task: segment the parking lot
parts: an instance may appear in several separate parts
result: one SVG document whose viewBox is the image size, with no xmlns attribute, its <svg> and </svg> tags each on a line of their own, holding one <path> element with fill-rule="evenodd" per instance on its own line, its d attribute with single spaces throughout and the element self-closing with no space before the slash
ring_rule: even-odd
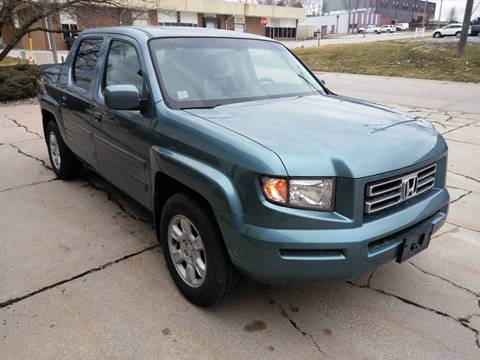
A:
<svg viewBox="0 0 480 360">
<path fill-rule="evenodd" d="M 280 287 L 262 285 L 247 281 L 238 294 L 217 308 L 201 309 L 190 304 L 179 294 L 170 278 L 152 228 L 150 214 L 94 174 L 86 172 L 81 179 L 68 182 L 57 180 L 50 166 L 42 132 L 39 108 L 35 102 L 0 106 L 0 355 L 1 359 L 223 359 L 227 358 L 242 359 L 480 359 L 480 85 L 342 74 L 320 74 L 333 91 L 382 103 L 430 120 L 445 137 L 449 145 L 448 185 L 451 197 L 451 209 L 446 224 L 433 238 L 429 248 L 402 265 L 393 262 L 349 282 L 301 284 Z"/>
</svg>

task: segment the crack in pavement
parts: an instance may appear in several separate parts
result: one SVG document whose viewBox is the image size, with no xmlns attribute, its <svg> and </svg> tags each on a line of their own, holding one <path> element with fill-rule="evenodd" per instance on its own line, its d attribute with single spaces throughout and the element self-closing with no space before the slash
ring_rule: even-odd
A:
<svg viewBox="0 0 480 360">
<path fill-rule="evenodd" d="M 451 201 L 450 200 L 450 204 L 452 204 L 460 200 L 466 196 L 470 195 L 470 193 L 471 195 L 473 191 L 468 191 L 467 193 L 463 194 L 456 199 L 455 199 Z"/>
<path fill-rule="evenodd" d="M 466 175 L 459 173 L 456 172 L 451 170 L 446 171 L 454 174 L 465 178 L 476 182 L 479 183 L 480 183 L 480 180 L 477 179 L 468 175 Z"/>
<path fill-rule="evenodd" d="M 441 276 L 431 272 L 427 271 L 411 261 L 407 262 L 407 263 L 423 273 L 427 275 L 435 277 L 450 284 L 455 287 L 464 291 L 476 297 L 480 309 L 480 293 L 476 292 L 475 291 L 456 283 L 453 281 Z"/>
<path fill-rule="evenodd" d="M 22 189 L 28 187 L 37 185 L 42 184 L 48 183 L 59 180 L 57 177 L 52 179 L 44 181 L 40 181 L 23 185 L 15 187 L 8 188 L 1 190 L 0 189 L 0 193 L 2 193 L 10 191 Z"/>
<path fill-rule="evenodd" d="M 320 347 L 318 343 L 313 336 L 313 335 L 300 328 L 298 324 L 293 320 L 285 309 L 285 308 L 280 301 L 274 299 L 270 296 L 268 294 L 266 290 L 262 289 L 261 290 L 269 300 L 270 303 L 277 305 L 280 309 L 282 316 L 286 318 L 289 322 L 292 327 L 303 336 L 305 336 L 309 337 L 318 352 L 326 356 L 331 358 L 331 356 L 324 352 Z"/>
<path fill-rule="evenodd" d="M 97 186 L 92 180 L 88 178 L 83 179 L 91 186 L 98 191 L 105 193 L 107 195 L 107 199 L 117 205 L 120 210 L 128 216 L 135 220 L 146 223 L 148 223 L 151 221 L 136 216 L 127 210 L 123 204 L 117 199 L 114 196 L 111 192 L 104 188 Z M 15 145 L 11 143 L 7 144 L 18 151 L 17 152 L 25 156 L 33 159 L 39 162 L 44 167 L 49 170 L 53 169 L 47 165 L 45 161 L 35 156 L 25 152 Z M 16 188 L 12 188 L 11 191 Z M 36 184 L 31 184 L 34 185 Z"/>
<path fill-rule="evenodd" d="M 450 141 L 451 141 L 467 144 L 476 146 L 480 146 L 480 144 L 472 142 L 461 140 L 454 139 L 448 138 L 446 138 L 447 142 Z"/>
<path fill-rule="evenodd" d="M 480 232 L 480 230 L 475 229 L 462 225 L 456 224 L 452 222 L 448 221 L 445 221 L 448 223 L 455 226 L 469 230 L 475 232 Z M 453 230 L 453 229 L 449 231 L 447 232 L 449 232 Z"/>
<path fill-rule="evenodd" d="M 464 125 L 460 126 L 459 126 L 453 129 L 449 130 L 446 131 L 442 133 L 442 136 L 446 136 L 444 135 L 454 131 L 467 127 L 475 123 L 476 122 L 471 122 Z"/>
<path fill-rule="evenodd" d="M 88 177 L 83 177 L 83 178 L 90 186 L 96 190 L 105 194 L 106 194 L 108 200 L 115 204 L 122 212 L 128 216 L 133 219 L 147 224 L 151 222 L 150 220 L 144 219 L 135 215 L 126 209 L 126 208 L 118 199 L 114 197 L 114 194 L 107 189 L 96 184 Z"/>
<path fill-rule="evenodd" d="M 19 123 L 16 119 L 12 118 L 5 114 L 4 113 L 4 117 L 9 120 L 13 122 L 16 126 L 17 127 L 23 128 L 28 133 L 36 135 L 40 138 L 43 138 L 43 136 L 34 131 L 30 130 L 27 126 Z"/>
<path fill-rule="evenodd" d="M 392 297 L 404 303 L 418 308 L 424 310 L 431 312 L 442 317 L 444 317 L 454 321 L 462 326 L 467 329 L 474 333 L 475 337 L 475 343 L 480 351 L 480 331 L 469 325 L 470 321 L 465 318 L 458 318 L 450 314 L 415 302 L 411 300 L 379 288 L 377 288 L 370 286 L 357 284 L 350 281 L 345 282 L 354 287 L 362 289 L 368 289 L 376 292 L 386 296 Z"/>
<path fill-rule="evenodd" d="M 18 151 L 17 152 L 25 156 L 35 160 L 40 163 L 43 167 L 49 170 L 52 170 L 52 168 L 46 164 L 46 162 L 42 159 L 39 158 L 35 156 L 25 152 L 22 150 L 17 146 L 11 143 L 10 144 L 7 144 Z"/>
<path fill-rule="evenodd" d="M 43 292 L 57 287 L 64 284 L 80 278 L 92 273 L 97 272 L 106 268 L 112 265 L 123 261 L 133 257 L 144 253 L 154 249 L 160 246 L 159 244 L 155 244 L 148 247 L 133 253 L 128 254 L 99 266 L 88 270 L 73 276 L 67 279 L 61 280 L 50 285 L 41 288 L 21 296 L 10 299 L 0 303 L 0 309 L 16 303 L 36 295 Z"/>
</svg>

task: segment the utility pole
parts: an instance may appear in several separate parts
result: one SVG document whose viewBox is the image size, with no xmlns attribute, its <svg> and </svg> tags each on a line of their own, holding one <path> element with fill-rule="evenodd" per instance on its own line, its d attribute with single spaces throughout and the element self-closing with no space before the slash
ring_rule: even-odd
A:
<svg viewBox="0 0 480 360">
<path fill-rule="evenodd" d="M 441 0 L 440 3 L 439 14 L 437 26 L 439 27 L 440 25 L 441 20 L 441 16 L 442 10 L 443 0 Z"/>
<path fill-rule="evenodd" d="M 427 4 L 428 4 L 427 0 L 425 0 L 424 8 L 423 10 L 422 27 L 425 28 L 426 20 L 426 16 Z"/>
<path fill-rule="evenodd" d="M 473 0 L 467 0 L 464 17 L 461 36 L 458 44 L 457 53 L 457 58 L 463 58 L 468 35 L 468 29 L 469 29 L 472 12 L 473 6 Z"/>
<path fill-rule="evenodd" d="M 52 52 L 53 60 L 56 65 L 58 62 L 58 58 L 56 45 L 56 41 L 54 37 L 52 32 L 51 32 L 47 30 L 51 30 L 51 23 L 50 16 L 45 17 L 45 22 L 50 48 Z"/>
</svg>

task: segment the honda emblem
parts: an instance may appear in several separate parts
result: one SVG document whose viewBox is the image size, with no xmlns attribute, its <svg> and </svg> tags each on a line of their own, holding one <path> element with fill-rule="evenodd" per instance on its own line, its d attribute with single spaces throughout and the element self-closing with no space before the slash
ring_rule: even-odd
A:
<svg viewBox="0 0 480 360">
<path fill-rule="evenodd" d="M 418 181 L 417 175 L 416 174 L 403 178 L 402 181 L 402 197 L 404 200 L 412 197 L 416 195 L 417 191 Z"/>
</svg>

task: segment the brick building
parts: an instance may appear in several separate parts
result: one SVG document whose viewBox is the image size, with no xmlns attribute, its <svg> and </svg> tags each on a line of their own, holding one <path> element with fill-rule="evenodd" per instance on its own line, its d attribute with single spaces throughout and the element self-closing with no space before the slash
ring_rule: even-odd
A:
<svg viewBox="0 0 480 360">
<path fill-rule="evenodd" d="M 119 2 L 127 5 L 116 7 L 78 7 L 71 13 L 61 13 L 50 16 L 51 29 L 62 30 L 64 33 L 57 33 L 53 36 L 57 49 L 62 50 L 66 49 L 65 37 L 72 32 L 92 27 L 128 25 L 150 25 L 208 27 L 232 30 L 251 33 L 281 39 L 295 39 L 298 21 L 305 18 L 304 8 L 246 4 L 238 2 L 215 0 L 146 0 L 140 1 L 128 0 Z M 16 48 L 39 50 L 50 50 L 51 46 L 46 32 L 38 31 L 24 37 Z M 1 35 L 4 43 L 14 35 L 14 27 L 3 29 Z M 14 18 L 15 26 L 19 26 L 26 14 L 19 11 Z M 44 19 L 33 26 L 45 28 L 47 25 Z M 261 26 L 261 18 L 266 18 L 267 22 L 266 27 Z"/>
</svg>

